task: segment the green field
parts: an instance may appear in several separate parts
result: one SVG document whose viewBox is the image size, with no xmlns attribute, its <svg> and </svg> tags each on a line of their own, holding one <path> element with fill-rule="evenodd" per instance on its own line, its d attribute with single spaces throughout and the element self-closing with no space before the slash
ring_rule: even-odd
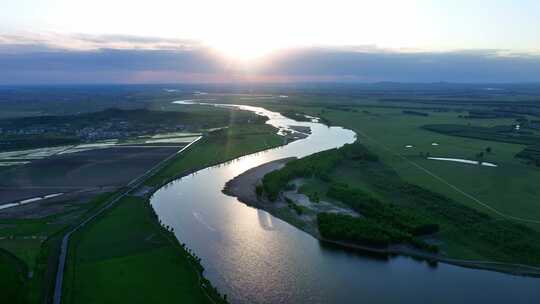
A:
<svg viewBox="0 0 540 304">
<path fill-rule="evenodd" d="M 8 252 L 0 249 L 0 273 L 2 274 L 0 277 L 1 290 L 0 295 L 0 303 L 13 303 L 17 304 L 26 302 L 24 290 L 26 268 L 23 262 Z"/>
<path fill-rule="evenodd" d="M 179 245 L 171 234 L 164 231 L 154 217 L 147 200 L 134 197 L 127 197 L 119 202 L 115 207 L 83 230 L 73 236 L 70 248 L 64 288 L 64 298 L 67 303 L 113 303 L 117 302 L 138 303 L 164 303 L 168 302 L 189 303 L 211 303 L 200 288 L 198 267 L 186 251 Z"/>
</svg>

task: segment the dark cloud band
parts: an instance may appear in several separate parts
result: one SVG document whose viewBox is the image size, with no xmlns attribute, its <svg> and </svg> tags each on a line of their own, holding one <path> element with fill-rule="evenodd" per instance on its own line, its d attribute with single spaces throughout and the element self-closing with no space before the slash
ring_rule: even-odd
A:
<svg viewBox="0 0 540 304">
<path fill-rule="evenodd" d="M 56 46 L 50 42 L 37 39 L 18 40 L 11 37 L 0 39 L 0 84 L 63 83 L 86 83 L 172 82 L 176 81 L 225 82 L 235 79 L 258 81 L 365 81 L 433 82 L 437 81 L 460 82 L 540 82 L 540 56 L 532 54 L 516 54 L 510 55 L 498 50 L 431 52 L 400 52 L 373 48 L 308 48 L 277 52 L 266 57 L 246 71 L 245 66 L 225 61 L 210 50 L 193 41 L 125 36 L 77 36 L 78 42 L 83 41 L 85 46 L 92 45 L 90 49 L 69 49 Z M 120 44 L 121 48 L 109 48 Z"/>
</svg>

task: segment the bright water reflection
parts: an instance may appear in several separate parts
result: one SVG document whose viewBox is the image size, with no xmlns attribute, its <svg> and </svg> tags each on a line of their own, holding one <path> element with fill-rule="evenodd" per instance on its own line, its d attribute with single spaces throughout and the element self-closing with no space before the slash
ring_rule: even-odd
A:
<svg viewBox="0 0 540 304">
<path fill-rule="evenodd" d="M 201 170 L 194 174 L 168 184 L 154 194 L 151 203 L 163 224 L 173 226 L 176 236 L 200 257 L 205 268 L 205 276 L 234 303 L 462 303 L 466 302 L 505 303 L 531 303 L 540 301 L 540 280 L 513 276 L 492 272 L 469 269 L 442 264 L 434 268 L 406 257 L 399 257 L 388 260 L 377 259 L 345 251 L 322 247 L 316 239 L 267 213 L 247 206 L 220 192 L 226 182 L 250 168 L 277 159 L 294 156 L 300 157 L 353 142 L 355 138 L 354 132 L 338 127 L 327 127 L 321 124 L 308 122 L 297 122 L 261 108 L 242 107 L 270 117 L 269 123 L 280 128 L 286 128 L 289 124 L 312 127 L 312 135 L 283 147 L 243 157 L 229 163 Z"/>
</svg>

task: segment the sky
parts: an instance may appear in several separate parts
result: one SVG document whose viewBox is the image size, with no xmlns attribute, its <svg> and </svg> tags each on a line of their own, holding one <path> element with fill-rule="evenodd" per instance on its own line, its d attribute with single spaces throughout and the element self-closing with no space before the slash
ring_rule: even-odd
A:
<svg viewBox="0 0 540 304">
<path fill-rule="evenodd" d="M 236 0 L 218 1 L 202 0 L 190 1 L 155 0 L 151 1 L 101 0 L 86 1 L 68 0 L 0 0 L 0 84 L 33 83 L 82 83 L 227 82 L 246 81 L 267 82 L 322 81 L 373 82 L 382 81 L 419 82 L 540 82 L 540 15 L 540 0 L 406 0 L 350 1 L 342 0 L 322 1 L 288 0 L 256 1 Z"/>
</svg>

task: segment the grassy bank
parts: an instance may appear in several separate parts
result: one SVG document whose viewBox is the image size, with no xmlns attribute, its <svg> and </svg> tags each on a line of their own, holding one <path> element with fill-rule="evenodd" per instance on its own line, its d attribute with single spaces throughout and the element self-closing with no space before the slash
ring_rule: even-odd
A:
<svg viewBox="0 0 540 304">
<path fill-rule="evenodd" d="M 64 299 L 66 303 L 93 303 L 97 302 L 108 303 L 120 302 L 131 303 L 164 303 L 168 302 L 187 303 L 211 303 L 201 287 L 197 263 L 187 251 L 177 243 L 173 235 L 164 230 L 157 221 L 146 199 L 129 196 L 122 200 L 114 207 L 83 230 L 74 234 L 70 248 L 64 288 Z"/>
<path fill-rule="evenodd" d="M 256 152 L 280 145 L 284 143 L 284 139 L 274 133 L 278 132 L 271 126 L 264 124 L 239 124 L 217 131 L 211 132 L 199 143 L 190 148 L 186 153 L 179 154 L 169 165 L 146 181 L 145 184 L 149 186 L 156 186 L 186 171 L 196 168 L 200 168 L 216 164 L 248 154 Z"/>
</svg>

